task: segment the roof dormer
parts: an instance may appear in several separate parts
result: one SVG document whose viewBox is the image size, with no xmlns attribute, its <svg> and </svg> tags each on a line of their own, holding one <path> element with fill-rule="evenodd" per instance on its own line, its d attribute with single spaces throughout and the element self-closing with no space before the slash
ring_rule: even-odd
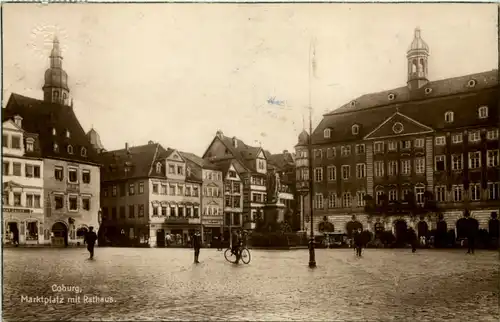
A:
<svg viewBox="0 0 500 322">
<path fill-rule="evenodd" d="M 323 132 L 324 138 L 331 138 L 331 129 L 329 128 L 325 128 Z"/>
<path fill-rule="evenodd" d="M 352 133 L 354 135 L 358 135 L 359 133 L 359 125 L 357 124 L 352 125 L 352 129 L 351 127 Z"/>
</svg>

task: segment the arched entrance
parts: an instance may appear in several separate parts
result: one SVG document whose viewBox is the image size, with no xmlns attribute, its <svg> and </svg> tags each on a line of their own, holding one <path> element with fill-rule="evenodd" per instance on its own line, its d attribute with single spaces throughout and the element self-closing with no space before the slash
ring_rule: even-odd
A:
<svg viewBox="0 0 500 322">
<path fill-rule="evenodd" d="M 448 230 L 446 221 L 445 221 L 441 219 L 437 223 L 436 227 L 435 244 L 436 247 L 445 247 L 448 243 L 447 238 L 448 240 Z"/>
<path fill-rule="evenodd" d="M 467 238 L 467 234 L 468 222 L 466 218 L 461 218 L 457 221 L 456 225 L 457 235 L 457 239 L 463 239 Z"/>
<path fill-rule="evenodd" d="M 18 245 L 19 243 L 19 227 L 17 222 L 11 221 L 13 222 L 8 222 L 7 225 L 8 240 L 14 245 Z"/>
<path fill-rule="evenodd" d="M 407 228 L 407 224 L 405 220 L 401 219 L 397 219 L 393 224 L 394 224 L 394 228 L 396 241 L 397 244 L 402 245 L 406 243 Z"/>
<path fill-rule="evenodd" d="M 68 244 L 68 229 L 66 225 L 61 222 L 57 222 L 53 224 L 52 229 L 52 233 L 51 244 L 55 246 L 67 246 Z"/>
</svg>

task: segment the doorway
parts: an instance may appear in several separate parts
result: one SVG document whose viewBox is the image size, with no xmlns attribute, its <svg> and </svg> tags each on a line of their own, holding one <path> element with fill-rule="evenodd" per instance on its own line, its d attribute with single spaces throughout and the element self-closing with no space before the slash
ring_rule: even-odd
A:
<svg viewBox="0 0 500 322">
<path fill-rule="evenodd" d="M 165 247 L 165 233 L 164 229 L 159 229 L 156 234 L 157 242 L 157 247 Z"/>
<path fill-rule="evenodd" d="M 18 223 L 14 222 L 9 222 L 8 225 L 9 234 L 9 238 L 10 242 L 14 245 L 18 245 L 19 243 L 19 234 Z"/>
<path fill-rule="evenodd" d="M 404 245 L 406 242 L 407 229 L 407 225 L 406 221 L 402 219 L 399 219 L 394 222 L 395 233 L 396 243 L 400 246 Z"/>
<path fill-rule="evenodd" d="M 52 233 L 51 244 L 54 246 L 60 246 L 60 247 L 64 246 L 64 247 L 68 246 L 68 230 L 65 224 L 64 224 L 60 222 L 56 222 L 52 227 Z"/>
</svg>

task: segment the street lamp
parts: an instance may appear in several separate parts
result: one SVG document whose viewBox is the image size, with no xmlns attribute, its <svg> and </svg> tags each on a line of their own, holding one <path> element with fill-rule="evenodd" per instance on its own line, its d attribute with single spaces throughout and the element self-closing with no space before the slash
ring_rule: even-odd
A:
<svg viewBox="0 0 500 322">
<path fill-rule="evenodd" d="M 316 268 L 315 253 L 313 221 L 313 196 L 314 198 L 313 189 L 313 176 L 314 176 L 312 163 L 313 159 L 312 154 L 312 115 L 311 92 L 311 68 L 315 63 L 315 53 L 314 53 L 311 61 L 311 53 L 313 45 L 311 42 L 309 53 L 309 117 L 309 129 L 308 152 L 308 157 L 309 179 L 310 213 L 310 229 L 311 227 L 309 246 L 309 268 Z"/>
</svg>

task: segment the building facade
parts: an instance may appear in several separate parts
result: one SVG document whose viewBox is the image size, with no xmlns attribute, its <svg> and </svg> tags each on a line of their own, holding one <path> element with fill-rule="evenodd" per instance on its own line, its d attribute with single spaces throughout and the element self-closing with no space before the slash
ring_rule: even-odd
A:
<svg viewBox="0 0 500 322">
<path fill-rule="evenodd" d="M 3 244 L 44 244 L 50 242 L 44 238 L 44 227 L 45 221 L 43 207 L 43 160 L 41 156 L 37 134 L 28 133 L 23 130 L 22 117 L 17 115 L 12 118 L 4 120 L 2 128 L 3 166 L 3 194 L 2 205 L 4 234 L 3 239 Z"/>
<path fill-rule="evenodd" d="M 55 245 L 82 244 L 84 232 L 91 226 L 99 229 L 98 214 L 100 206 L 100 169 L 96 152 L 88 140 L 74 112 L 73 103 L 69 103 L 70 98 L 66 72 L 62 68 L 62 58 L 58 40 L 54 39 L 53 47 L 50 57 L 50 66 L 45 73 L 45 82 L 43 87 L 44 99 L 40 100 L 23 96 L 16 94 L 12 94 L 4 111 L 4 117 L 9 118 L 19 117 L 22 122 L 23 131 L 37 135 L 44 168 L 40 168 L 43 179 L 43 196 L 42 201 L 44 213 L 43 229 L 39 225 L 38 238 L 39 242 L 48 243 Z"/>
<path fill-rule="evenodd" d="M 499 210 L 498 127 L 498 105 L 499 99 L 498 70 L 435 81 L 428 80 L 428 69 L 429 47 L 422 38 L 418 27 L 407 53 L 408 65 L 406 86 L 382 92 L 364 95 L 325 115 L 312 134 L 313 154 L 313 175 L 314 228 L 319 233 L 320 222 L 327 221 L 333 223 L 336 231 L 347 231 L 348 223 L 354 220 L 373 232 L 376 225 L 397 233 L 397 228 L 413 227 L 422 235 L 426 230 L 435 229 L 438 222 L 445 223 L 449 229 L 455 229 L 458 221 L 468 209 L 472 217 L 477 219 L 481 228 L 487 229 L 491 214 Z M 307 145 L 310 136 L 303 131 L 296 147 L 297 189 L 302 192 L 301 204 L 302 214 L 309 214 L 308 192 Z M 427 207 L 430 202 L 436 206 L 431 211 Z M 396 211 L 406 207 L 407 211 Z"/>
</svg>

